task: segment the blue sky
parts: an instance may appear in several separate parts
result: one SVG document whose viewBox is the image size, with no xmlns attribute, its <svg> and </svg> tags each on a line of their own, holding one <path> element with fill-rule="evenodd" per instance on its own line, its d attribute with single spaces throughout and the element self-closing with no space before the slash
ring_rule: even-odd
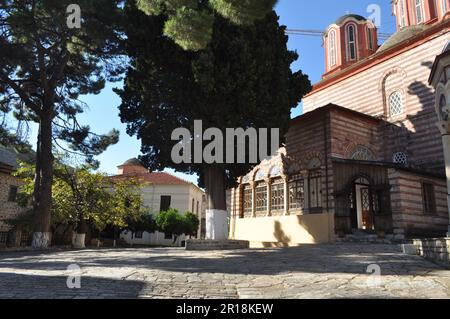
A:
<svg viewBox="0 0 450 319">
<path fill-rule="evenodd" d="M 341 16 L 347 13 L 359 14 L 368 17 L 367 7 L 371 4 L 378 4 L 381 9 L 382 18 L 380 32 L 391 34 L 395 32 L 395 19 L 391 14 L 390 0 L 316 0 L 312 1 L 288 0 L 280 0 L 276 8 L 277 13 L 280 17 L 280 23 L 291 29 L 308 29 L 323 30 Z M 120 130 L 120 140 L 118 144 L 111 147 L 98 158 L 101 162 L 101 170 L 109 174 L 116 174 L 116 167 L 131 157 L 137 157 L 140 153 L 140 143 L 135 137 L 131 137 L 126 134 L 126 125 L 121 123 L 118 114 L 119 98 L 112 90 L 117 84 L 108 85 L 98 96 L 87 96 L 82 99 L 89 105 L 89 109 L 78 118 L 81 123 L 90 125 L 93 131 L 97 133 L 105 133 L 115 128 Z M 289 49 L 298 51 L 300 59 L 291 66 L 295 70 L 300 69 L 309 76 L 313 83 L 319 81 L 324 70 L 324 55 L 321 37 L 299 36 L 290 36 L 289 43 Z M 176 175 L 196 183 L 198 177 L 182 174 Z M 291 114 L 295 116 L 301 114 L 301 105 Z M 35 144 L 36 136 L 34 131 L 29 142 Z"/>
</svg>

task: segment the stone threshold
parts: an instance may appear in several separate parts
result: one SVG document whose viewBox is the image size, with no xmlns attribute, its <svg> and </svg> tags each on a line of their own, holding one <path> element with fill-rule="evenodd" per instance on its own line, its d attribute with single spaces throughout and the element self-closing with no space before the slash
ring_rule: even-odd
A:
<svg viewBox="0 0 450 319">
<path fill-rule="evenodd" d="M 187 239 L 186 242 L 185 249 L 192 251 L 199 251 L 222 250 L 232 250 L 249 249 L 250 245 L 249 241 L 235 240 L 201 240 Z"/>
</svg>

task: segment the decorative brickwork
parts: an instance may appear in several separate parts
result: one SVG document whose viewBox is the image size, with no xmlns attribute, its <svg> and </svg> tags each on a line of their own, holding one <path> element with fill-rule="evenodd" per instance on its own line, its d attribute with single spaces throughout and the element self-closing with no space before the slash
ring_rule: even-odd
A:
<svg viewBox="0 0 450 319">
<path fill-rule="evenodd" d="M 448 224 L 447 195 L 446 179 L 412 173 L 405 171 L 393 169 L 388 170 L 389 181 L 391 186 L 391 194 L 393 225 L 394 228 L 404 229 L 407 236 L 437 235 L 441 235 L 445 233 Z M 436 212 L 426 212 L 424 202 L 424 193 L 423 184 L 428 183 L 434 186 L 434 199 L 436 208 Z"/>
<path fill-rule="evenodd" d="M 359 228 L 378 231 L 380 236 L 400 231 L 405 235 L 423 234 L 428 236 L 444 232 L 448 222 L 445 181 L 444 177 L 418 169 L 414 169 L 393 163 L 391 154 L 391 164 L 384 162 L 386 150 L 393 141 L 386 136 L 386 131 L 397 132 L 403 130 L 385 121 L 334 105 L 328 105 L 293 120 L 286 138 L 286 148 L 281 150 L 279 154 L 255 167 L 244 177 L 240 179 L 241 185 L 233 191 L 232 230 L 236 219 L 244 219 L 324 213 L 334 214 L 335 233 L 351 234 L 354 230 Z M 422 187 L 423 181 L 433 184 L 433 200 L 437 211 L 431 215 L 426 212 Z M 281 178 L 285 179 L 286 187 L 284 213 L 279 208 L 281 192 L 281 186 L 274 186 Z M 261 183 L 271 186 L 264 189 L 264 194 L 261 198 Z M 243 193 L 247 189 L 244 211 Z M 281 176 L 277 177 L 272 176 L 274 171 L 279 172 Z M 364 206 L 360 208 L 358 201 L 363 201 Z M 261 209 L 261 200 L 265 208 Z"/>
</svg>

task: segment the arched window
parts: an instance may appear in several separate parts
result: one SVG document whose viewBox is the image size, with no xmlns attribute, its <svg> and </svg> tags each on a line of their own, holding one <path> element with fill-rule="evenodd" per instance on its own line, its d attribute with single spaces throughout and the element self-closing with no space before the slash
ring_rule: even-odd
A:
<svg viewBox="0 0 450 319">
<path fill-rule="evenodd" d="M 392 93 L 389 98 L 389 102 L 390 116 L 396 116 L 402 114 L 403 112 L 404 107 L 403 106 L 403 97 L 401 93 L 402 92 L 396 91 Z"/>
<path fill-rule="evenodd" d="M 330 67 L 332 67 L 336 65 L 336 33 L 333 29 L 329 34 L 329 63 Z"/>
<path fill-rule="evenodd" d="M 355 60 L 357 55 L 356 50 L 357 50 L 356 45 L 356 34 L 355 25 L 351 24 L 347 26 L 347 56 L 348 60 Z"/>
<path fill-rule="evenodd" d="M 367 34 L 368 48 L 369 50 L 373 50 L 373 36 L 372 29 L 369 27 L 367 27 Z"/>
<path fill-rule="evenodd" d="M 402 152 L 398 152 L 394 154 L 393 158 L 393 162 L 396 164 L 406 165 L 407 163 L 407 157 L 406 153 Z"/>
<path fill-rule="evenodd" d="M 370 150 L 366 147 L 361 145 L 355 148 L 352 154 L 350 158 L 353 160 L 364 161 L 373 161 L 376 159 L 375 158 L 371 150 Z"/>
<path fill-rule="evenodd" d="M 423 23 L 423 11 L 422 0 L 413 0 L 413 8 L 415 12 L 416 19 L 416 23 L 418 24 Z"/>
<path fill-rule="evenodd" d="M 313 157 L 308 163 L 307 169 L 312 170 L 321 168 L 321 160 L 317 157 Z"/>
<path fill-rule="evenodd" d="M 406 0 L 399 0 L 399 5 L 400 23 L 400 27 L 402 28 L 406 27 L 406 16 L 405 3 L 404 1 Z"/>
</svg>

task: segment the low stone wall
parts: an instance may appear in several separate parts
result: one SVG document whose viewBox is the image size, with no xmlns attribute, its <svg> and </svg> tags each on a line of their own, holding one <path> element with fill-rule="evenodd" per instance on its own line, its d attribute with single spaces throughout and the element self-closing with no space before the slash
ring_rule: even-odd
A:
<svg viewBox="0 0 450 319">
<path fill-rule="evenodd" d="M 203 250 L 228 250 L 249 249 L 249 241 L 229 240 L 199 240 L 187 239 L 186 242 L 186 250 L 198 250 L 196 251 Z"/>
<path fill-rule="evenodd" d="M 425 258 L 444 265 L 450 268 L 450 238 L 435 238 L 433 239 L 417 239 L 413 240 L 414 245 L 417 247 L 417 251 L 419 255 Z"/>
</svg>

